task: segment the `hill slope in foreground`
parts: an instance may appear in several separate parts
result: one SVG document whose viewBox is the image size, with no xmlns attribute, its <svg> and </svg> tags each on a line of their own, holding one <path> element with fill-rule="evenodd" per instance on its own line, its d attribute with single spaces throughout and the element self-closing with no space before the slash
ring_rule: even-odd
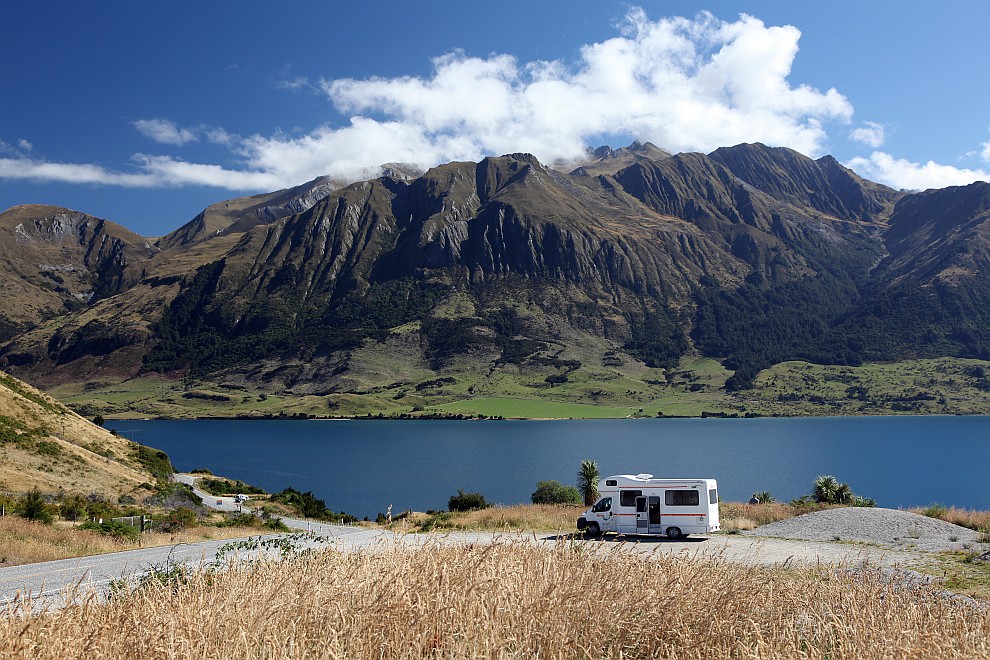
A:
<svg viewBox="0 0 990 660">
<path fill-rule="evenodd" d="M 79 416 L 49 396 L 0 371 L 0 491 L 23 492 L 36 488 L 47 493 L 62 490 L 87 494 L 95 493 L 106 496 L 125 493 L 137 496 L 149 494 L 145 490 L 155 479 L 141 463 L 139 445 L 117 436 Z"/>
</svg>

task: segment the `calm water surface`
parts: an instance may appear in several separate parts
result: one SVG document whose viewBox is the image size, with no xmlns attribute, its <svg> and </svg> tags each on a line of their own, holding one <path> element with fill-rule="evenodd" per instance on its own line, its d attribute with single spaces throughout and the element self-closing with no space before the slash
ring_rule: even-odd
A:
<svg viewBox="0 0 990 660">
<path fill-rule="evenodd" d="M 275 492 L 289 486 L 322 497 L 331 509 L 373 518 L 380 511 L 446 509 L 447 499 L 459 489 L 481 492 L 491 501 L 506 504 L 528 502 L 539 480 L 552 479 L 574 485 L 579 464 L 584 458 L 597 461 L 603 475 L 647 472 L 659 477 L 715 477 L 724 500 L 744 501 L 756 490 L 769 490 L 779 500 L 788 500 L 809 492 L 816 475 L 832 474 L 852 487 L 854 493 L 875 498 L 881 507 L 923 506 L 936 502 L 967 508 L 990 509 L 990 417 L 975 417 L 858 417 L 848 418 L 531 421 L 121 421 L 107 422 L 123 435 L 167 452 L 178 470 L 204 468 Z"/>
</svg>

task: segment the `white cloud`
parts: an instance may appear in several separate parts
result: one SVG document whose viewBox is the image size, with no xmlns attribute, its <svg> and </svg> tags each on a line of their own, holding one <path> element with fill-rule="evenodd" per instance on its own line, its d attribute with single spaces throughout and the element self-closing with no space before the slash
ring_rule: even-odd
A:
<svg viewBox="0 0 990 660">
<path fill-rule="evenodd" d="M 230 147 L 236 145 L 240 139 L 239 137 L 229 133 L 222 128 L 217 127 L 217 128 L 208 129 L 206 132 L 207 141 L 211 143 Z"/>
<path fill-rule="evenodd" d="M 141 134 L 158 143 L 181 146 L 198 139 L 194 131 L 187 128 L 180 128 L 171 120 L 157 118 L 155 119 L 144 119 L 133 122 L 135 127 Z"/>
<path fill-rule="evenodd" d="M 291 79 L 284 79 L 276 81 L 275 85 L 277 89 L 283 89 L 291 91 L 318 92 L 318 87 L 311 83 L 307 77 L 303 76 L 297 76 Z"/>
<path fill-rule="evenodd" d="M 932 161 L 922 164 L 916 163 L 903 159 L 898 159 L 884 152 L 873 152 L 869 158 L 855 157 L 845 165 L 865 178 L 899 189 L 918 190 L 966 185 L 976 181 L 990 181 L 990 173 L 982 170 L 973 170 L 938 164 Z"/>
<path fill-rule="evenodd" d="M 76 184 L 102 184 L 129 188 L 172 187 L 191 185 L 202 185 L 237 190 L 272 190 L 280 187 L 280 181 L 270 173 L 226 169 L 220 166 L 191 163 L 164 156 L 150 156 L 138 154 L 134 159 L 140 165 L 136 172 L 123 172 L 92 164 L 61 163 L 22 158 L 0 158 L 0 179 L 56 182 Z"/>
<path fill-rule="evenodd" d="M 882 146 L 886 139 L 886 131 L 884 125 L 872 122 L 864 122 L 863 126 L 853 129 L 849 134 L 849 139 L 866 145 L 875 148 Z"/>
<path fill-rule="evenodd" d="M 986 141 L 988 142 L 983 143 L 982 147 L 981 158 L 986 162 L 990 163 L 990 141 Z"/>
<path fill-rule="evenodd" d="M 25 158 L 33 149 L 33 145 L 25 139 L 19 139 L 16 144 L 10 144 L 0 139 L 0 155 L 12 156 L 16 158 Z"/>
<path fill-rule="evenodd" d="M 850 123 L 854 108 L 836 89 L 821 91 L 788 81 L 801 33 L 793 26 L 769 26 L 746 14 L 729 23 L 704 12 L 691 19 L 676 17 L 650 21 L 641 8 L 629 11 L 615 38 L 582 47 L 577 61 L 523 62 L 503 53 L 481 58 L 454 52 L 435 58 L 431 76 L 320 81 L 319 87 L 338 110 L 351 116 L 346 125 L 323 125 L 303 135 L 235 136 L 213 127 L 181 128 L 169 119 L 143 119 L 133 123 L 142 134 L 160 143 L 182 146 L 199 138 L 228 147 L 242 162 L 242 170 L 185 162 L 162 156 L 138 156 L 134 172 L 113 171 L 97 165 L 49 163 L 24 157 L 14 166 L 0 166 L 0 177 L 150 186 L 207 185 L 240 190 L 255 190 L 294 185 L 323 174 L 349 179 L 364 178 L 385 162 L 403 162 L 426 167 L 452 160 L 477 160 L 486 156 L 527 150 L 547 163 L 572 160 L 601 135 L 620 135 L 655 143 L 671 151 L 708 151 L 721 146 L 754 141 L 788 146 L 815 157 L 825 150 L 828 122 Z M 281 83 L 292 90 L 312 83 L 298 77 Z"/>
<path fill-rule="evenodd" d="M 620 37 L 583 47 L 576 65 L 542 61 L 522 64 L 506 54 L 482 59 L 454 52 L 435 59 L 433 76 L 322 81 L 327 95 L 340 111 L 357 114 L 366 122 L 401 124 L 410 143 L 392 145 L 401 151 L 425 141 L 428 150 L 417 153 L 416 162 L 425 165 L 515 151 L 531 151 L 546 162 L 579 157 L 590 140 L 600 134 L 622 134 L 655 142 L 673 151 L 703 150 L 749 141 L 790 146 L 813 156 L 822 153 L 826 139 L 824 121 L 848 122 L 853 114 L 850 103 L 834 89 L 823 92 L 787 82 L 801 33 L 794 27 L 767 27 L 758 19 L 744 15 L 734 23 L 723 22 L 704 12 L 695 19 L 669 18 L 651 23 L 641 9 L 629 12 Z M 368 148 L 366 143 L 351 146 L 346 134 L 355 132 L 351 128 L 310 134 L 306 142 L 326 152 L 329 145 L 354 151 Z M 258 149 L 256 165 L 267 168 L 264 149 Z"/>
</svg>

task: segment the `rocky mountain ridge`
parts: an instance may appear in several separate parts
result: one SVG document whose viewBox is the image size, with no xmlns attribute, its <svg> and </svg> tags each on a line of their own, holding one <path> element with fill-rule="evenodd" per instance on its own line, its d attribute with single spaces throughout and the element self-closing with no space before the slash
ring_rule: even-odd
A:
<svg viewBox="0 0 990 660">
<path fill-rule="evenodd" d="M 670 371 L 688 353 L 716 358 L 736 373 L 726 386 L 747 388 L 760 370 L 790 358 L 840 365 L 946 355 L 990 359 L 990 290 L 987 247 L 990 183 L 908 194 L 864 180 L 829 157 L 813 160 L 789 149 L 744 144 L 706 154 L 668 154 L 650 144 L 593 153 L 588 163 L 564 173 L 545 166 L 526 153 L 441 165 L 414 179 L 399 172 L 343 187 L 323 178 L 287 191 L 221 202 L 139 254 L 137 239 L 121 240 L 116 268 L 97 269 L 102 293 L 73 313 L 56 313 L 5 343 L 0 361 L 19 375 L 50 383 L 161 374 L 169 378 L 197 375 L 327 394 L 389 379 L 442 377 L 459 369 L 561 370 L 571 346 L 597 345 L 597 359 Z M 394 355 L 397 364 L 372 367 L 363 352 L 377 347 Z M 22 206 L 0 216 L 28 213 Z"/>
</svg>

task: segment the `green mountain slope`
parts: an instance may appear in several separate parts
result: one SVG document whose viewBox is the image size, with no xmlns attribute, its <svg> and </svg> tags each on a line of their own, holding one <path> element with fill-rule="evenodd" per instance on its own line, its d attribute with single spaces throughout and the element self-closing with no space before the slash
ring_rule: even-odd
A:
<svg viewBox="0 0 990 660">
<path fill-rule="evenodd" d="M 225 401 L 264 410 L 256 395 L 289 391 L 295 396 L 335 397 L 354 409 L 353 397 L 378 400 L 370 410 L 406 412 L 440 390 L 450 400 L 491 394 L 548 397 L 596 405 L 620 401 L 627 407 L 663 393 L 631 393 L 670 386 L 684 361 L 718 359 L 726 371 L 692 391 L 745 391 L 769 366 L 795 359 L 836 366 L 944 356 L 990 358 L 987 318 L 987 184 L 913 194 L 899 193 L 856 176 L 829 157 L 813 160 L 790 150 L 745 144 L 705 154 L 667 154 L 647 144 L 626 149 L 602 154 L 568 174 L 546 167 L 527 153 L 442 165 L 416 178 L 388 176 L 340 187 L 321 179 L 291 190 L 218 204 L 165 239 L 118 295 L 102 298 L 14 337 L 0 350 L 0 362 L 43 386 L 100 386 L 130 378 L 200 384 L 198 401 Z"/>
</svg>

